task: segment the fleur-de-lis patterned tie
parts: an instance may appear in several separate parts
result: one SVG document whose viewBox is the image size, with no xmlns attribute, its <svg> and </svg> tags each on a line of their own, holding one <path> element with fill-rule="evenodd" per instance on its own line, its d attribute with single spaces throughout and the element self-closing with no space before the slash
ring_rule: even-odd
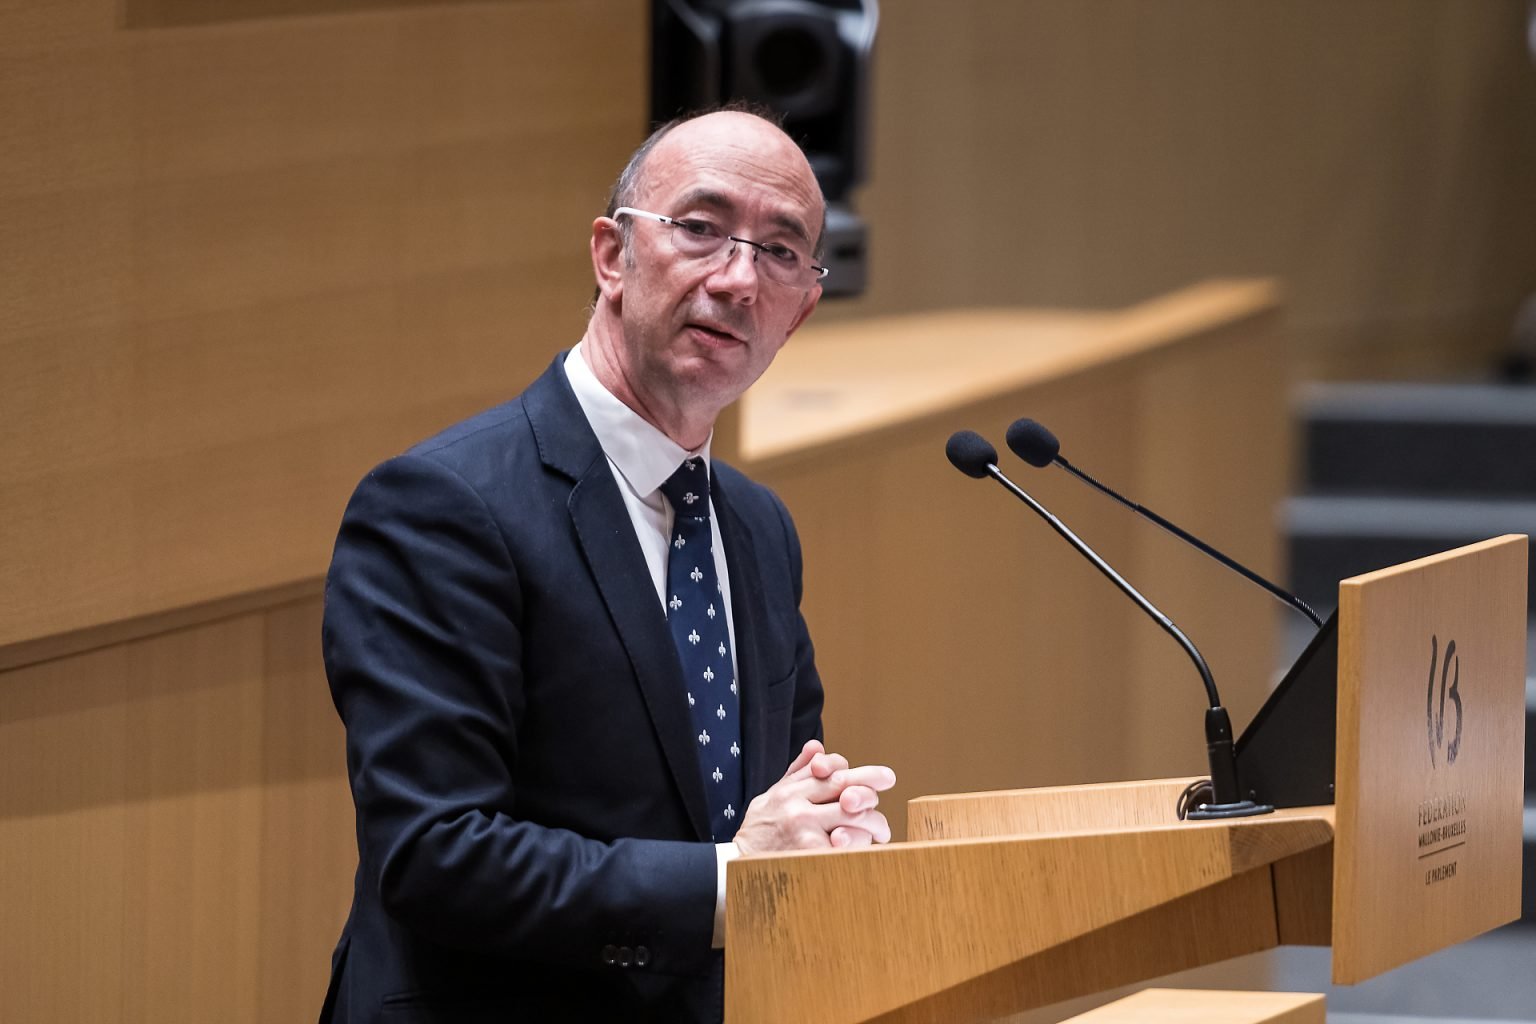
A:
<svg viewBox="0 0 1536 1024">
<path fill-rule="evenodd" d="M 712 552 L 708 470 L 701 459 L 689 459 L 660 487 L 675 512 L 668 559 L 666 607 L 668 624 L 683 668 L 686 697 L 692 718 L 696 749 L 704 779 L 714 842 L 727 842 L 734 836 L 744 810 L 739 691 L 733 667 L 725 607 Z"/>
</svg>

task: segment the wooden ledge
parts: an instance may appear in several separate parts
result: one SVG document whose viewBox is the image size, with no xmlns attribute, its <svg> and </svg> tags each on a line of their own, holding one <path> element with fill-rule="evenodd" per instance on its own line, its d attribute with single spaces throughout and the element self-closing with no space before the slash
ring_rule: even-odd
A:
<svg viewBox="0 0 1536 1024">
<path fill-rule="evenodd" d="M 1163 989 L 1147 989 L 1067 1020 L 1062 1024 L 1325 1024 L 1325 997 L 1321 994 L 1309 993 Z"/>
<path fill-rule="evenodd" d="M 318 597 L 323 593 L 324 577 L 316 576 L 287 583 L 126 619 L 102 623 L 77 630 L 25 640 L 0 647 L 0 672 L 132 641 Z"/>
<path fill-rule="evenodd" d="M 800 458 L 890 429 L 924 422 L 976 403 L 1050 381 L 1053 385 L 1105 364 L 1132 360 L 1167 346 L 1191 344 L 1224 327 L 1274 312 L 1278 307 L 1278 287 L 1267 280 L 1219 280 L 1199 284 L 1122 310 L 1089 311 L 1028 308 L 972 309 L 873 318 L 806 329 L 797 335 L 738 406 L 736 433 L 727 428 L 723 436 L 734 438 L 738 461 L 753 466 Z"/>
</svg>

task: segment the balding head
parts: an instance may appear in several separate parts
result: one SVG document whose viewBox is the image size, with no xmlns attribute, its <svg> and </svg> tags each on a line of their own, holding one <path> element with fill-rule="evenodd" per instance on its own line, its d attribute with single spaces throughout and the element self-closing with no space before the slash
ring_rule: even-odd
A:
<svg viewBox="0 0 1536 1024">
<path fill-rule="evenodd" d="M 821 207 L 818 219 L 811 229 L 815 257 L 821 257 L 825 226 L 825 204 L 808 162 L 800 149 L 780 127 L 771 112 L 760 108 L 731 106 L 722 109 L 677 118 L 658 127 L 634 152 L 611 190 L 605 214 L 610 218 L 619 207 L 647 207 L 647 169 L 656 150 L 661 149 L 665 158 L 669 149 L 719 145 L 727 149 L 745 148 L 756 159 L 799 171 L 803 185 L 814 191 Z M 620 223 L 627 247 L 631 224 Z"/>
</svg>

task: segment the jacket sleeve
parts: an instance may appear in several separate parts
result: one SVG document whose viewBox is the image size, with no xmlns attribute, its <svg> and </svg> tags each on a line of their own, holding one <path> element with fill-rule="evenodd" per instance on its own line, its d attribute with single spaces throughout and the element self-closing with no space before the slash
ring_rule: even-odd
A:
<svg viewBox="0 0 1536 1024">
<path fill-rule="evenodd" d="M 516 561 L 478 492 L 452 470 L 427 457 L 409 454 L 385 463 L 363 479 L 346 510 L 326 584 L 323 649 L 333 699 L 346 727 L 348 768 L 358 817 L 361 885 L 374 885 L 384 910 L 403 925 L 443 945 L 561 964 L 593 967 L 604 944 L 646 945 L 653 957 L 649 969 L 663 973 L 693 973 L 709 967 L 716 870 L 714 849 L 706 843 L 627 839 L 606 842 L 516 819 L 517 726 L 524 712 L 522 609 Z"/>
</svg>

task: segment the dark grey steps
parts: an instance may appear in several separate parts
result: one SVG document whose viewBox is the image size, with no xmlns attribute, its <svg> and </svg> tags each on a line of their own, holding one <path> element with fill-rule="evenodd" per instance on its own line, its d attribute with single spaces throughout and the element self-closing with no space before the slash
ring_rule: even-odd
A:
<svg viewBox="0 0 1536 1024">
<path fill-rule="evenodd" d="M 1527 660 L 1526 712 L 1526 737 L 1524 766 L 1525 792 L 1536 799 L 1536 663 L 1531 662 L 1532 656 L 1528 653 Z M 1528 629 L 1528 636 L 1536 637 L 1536 626 Z"/>
<path fill-rule="evenodd" d="M 1526 803 L 1524 808 L 1522 862 L 1521 922 L 1536 930 L 1536 664 L 1531 663 L 1532 654 L 1528 652 L 1527 667 L 1526 700 L 1525 758 L 1524 762 Z M 1536 648 L 1536 625 L 1527 630 L 1532 646 Z"/>
<path fill-rule="evenodd" d="M 1329 1023 L 1352 1021 L 1351 1014 L 1412 1017 L 1415 1024 L 1468 1024 L 1475 1021 L 1531 1021 L 1536 1012 L 1536 929 L 1526 925 L 1510 925 L 1442 950 L 1354 986 L 1335 986 L 1330 983 L 1330 950 L 1325 947 L 1282 947 L 1265 956 L 1272 970 L 1268 987 L 1276 990 L 1325 992 Z"/>
<path fill-rule="evenodd" d="M 1536 387 L 1507 385 L 1317 384 L 1302 390 L 1298 410 L 1304 425 L 1303 456 L 1309 493 L 1399 494 L 1536 498 Z"/>
<path fill-rule="evenodd" d="M 1522 861 L 1521 923 L 1536 928 L 1536 801 L 1528 787 L 1526 804 L 1524 811 Z M 1528 750 L 1530 745 L 1531 731 L 1527 728 Z"/>
<path fill-rule="evenodd" d="M 1509 1018 L 1463 1017 L 1451 1017 L 1439 1016 L 1429 1018 L 1413 1013 L 1406 1014 L 1344 1013 L 1327 1012 L 1326 1017 L 1328 1024 L 1510 1024 Z"/>
<path fill-rule="evenodd" d="M 1442 498 L 1377 497 L 1309 495 L 1287 499 L 1282 511 L 1283 528 L 1288 537 L 1292 587 L 1301 598 L 1324 610 L 1337 606 L 1338 580 L 1510 532 L 1536 535 L 1536 497 L 1528 500 L 1482 501 Z M 1536 595 L 1535 571 L 1528 579 Z"/>
</svg>

